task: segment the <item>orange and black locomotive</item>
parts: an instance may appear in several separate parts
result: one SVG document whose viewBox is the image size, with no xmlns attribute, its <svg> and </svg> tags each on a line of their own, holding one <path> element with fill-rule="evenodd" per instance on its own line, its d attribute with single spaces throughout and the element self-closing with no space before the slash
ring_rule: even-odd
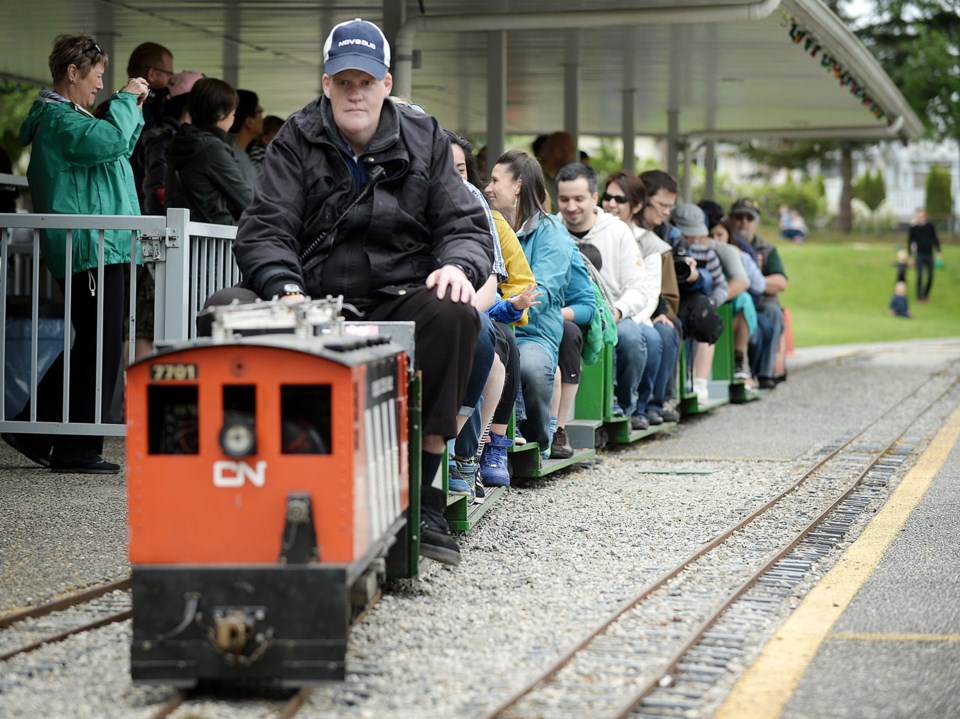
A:
<svg viewBox="0 0 960 719">
<path fill-rule="evenodd" d="M 129 521 L 133 600 L 132 676 L 135 682 L 188 686 L 202 680 L 224 681 L 269 680 L 293 687 L 343 677 L 347 635 L 352 608 L 370 597 L 390 565 L 392 574 L 407 575 L 417 566 L 410 512 L 420 510 L 411 490 L 410 434 L 410 350 L 385 335 L 413 338 L 412 327 L 345 326 L 338 299 L 297 304 L 270 302 L 214 309 L 213 336 L 162 349 L 129 369 L 127 389 L 127 451 Z"/>
</svg>

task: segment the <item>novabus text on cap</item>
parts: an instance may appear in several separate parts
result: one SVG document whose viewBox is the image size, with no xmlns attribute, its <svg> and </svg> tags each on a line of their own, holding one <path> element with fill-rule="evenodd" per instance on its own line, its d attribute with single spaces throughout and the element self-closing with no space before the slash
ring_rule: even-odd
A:
<svg viewBox="0 0 960 719">
<path fill-rule="evenodd" d="M 335 25 L 324 43 L 324 68 L 327 75 L 333 76 L 344 70 L 354 69 L 366 72 L 378 80 L 383 80 L 389 68 L 390 62 L 390 47 L 382 31 L 373 23 L 358 18 Z"/>
</svg>

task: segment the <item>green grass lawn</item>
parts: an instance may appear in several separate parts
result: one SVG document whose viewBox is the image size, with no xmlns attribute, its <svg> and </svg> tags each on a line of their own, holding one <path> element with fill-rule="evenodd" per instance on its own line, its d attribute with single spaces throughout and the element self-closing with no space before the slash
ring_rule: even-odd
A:
<svg viewBox="0 0 960 719">
<path fill-rule="evenodd" d="M 893 317 L 888 309 L 897 272 L 894 263 L 896 244 L 905 241 L 900 235 L 886 238 L 846 236 L 820 237 L 801 245 L 781 240 L 776 241 L 789 278 L 789 287 L 780 299 L 790 312 L 794 345 L 798 347 L 950 337 L 960 337 L 960 244 L 945 244 L 943 253 L 946 268 L 936 270 L 930 302 L 918 305 L 915 296 L 915 270 L 911 267 L 907 277 L 911 319 Z M 766 230 L 764 236 L 775 237 L 774 231 Z"/>
</svg>

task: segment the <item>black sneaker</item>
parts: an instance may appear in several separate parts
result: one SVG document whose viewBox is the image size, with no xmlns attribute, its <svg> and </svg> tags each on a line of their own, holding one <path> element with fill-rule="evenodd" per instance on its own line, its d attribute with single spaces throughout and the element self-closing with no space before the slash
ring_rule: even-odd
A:
<svg viewBox="0 0 960 719">
<path fill-rule="evenodd" d="M 441 563 L 456 567 L 460 562 L 460 550 L 457 542 L 451 535 L 446 520 L 440 510 L 422 504 L 421 509 L 420 542 L 420 554 Z"/>
<path fill-rule="evenodd" d="M 646 409 L 646 416 L 650 425 L 652 426 L 659 425 L 663 424 L 664 419 L 661 414 L 655 411 L 656 410 Z"/>
<path fill-rule="evenodd" d="M 759 377 L 759 385 L 760 389 L 771 390 L 776 388 L 777 383 L 775 379 L 771 377 Z"/>
<path fill-rule="evenodd" d="M 59 458 L 51 455 L 50 466 L 51 472 L 61 474 L 119 474 L 120 466 L 105 460 L 97 453 L 91 450 L 74 458 Z"/>
<path fill-rule="evenodd" d="M 564 428 L 559 426 L 555 432 L 550 452 L 550 458 L 555 459 L 564 459 L 572 457 L 574 452 Z"/>
<path fill-rule="evenodd" d="M 21 454 L 37 464 L 46 467 L 50 467 L 50 463 L 51 446 L 42 440 L 38 435 L 3 433 L 0 437 L 10 446 Z"/>
<path fill-rule="evenodd" d="M 474 504 L 482 504 L 485 499 L 485 490 L 479 475 L 479 472 L 476 477 L 475 484 L 475 495 Z"/>
</svg>

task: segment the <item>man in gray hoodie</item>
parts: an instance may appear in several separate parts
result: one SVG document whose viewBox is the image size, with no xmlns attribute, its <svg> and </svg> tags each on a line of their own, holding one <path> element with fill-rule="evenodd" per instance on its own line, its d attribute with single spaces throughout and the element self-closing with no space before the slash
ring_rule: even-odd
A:
<svg viewBox="0 0 960 719">
<path fill-rule="evenodd" d="M 651 394 L 662 351 L 660 336 L 642 313 L 651 303 L 650 290 L 643 276 L 644 262 L 630 227 L 617 217 L 602 210 L 598 205 L 598 182 L 595 170 L 580 163 L 572 163 L 563 167 L 557 175 L 558 201 L 562 221 L 583 252 L 596 266 L 613 302 L 612 310 L 617 321 L 618 339 L 616 350 L 616 396 L 619 406 L 630 418 L 632 429 L 649 429 L 650 423 L 644 412 Z"/>
</svg>

